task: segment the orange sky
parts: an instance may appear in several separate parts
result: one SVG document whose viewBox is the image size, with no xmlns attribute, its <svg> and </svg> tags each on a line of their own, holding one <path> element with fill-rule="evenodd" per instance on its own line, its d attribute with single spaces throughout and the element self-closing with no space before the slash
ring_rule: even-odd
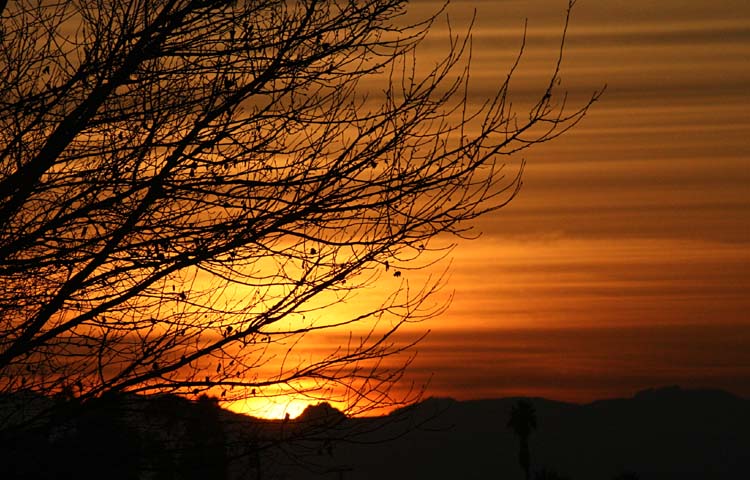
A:
<svg viewBox="0 0 750 480">
<path fill-rule="evenodd" d="M 630 394 L 641 388 L 666 384 L 719 387 L 750 397 L 750 153 L 750 3 L 743 1 L 579 1 L 575 8 L 561 78 L 571 93 L 589 92 L 606 82 L 607 93 L 581 125 L 558 141 L 529 151 L 523 191 L 509 207 L 479 222 L 482 238 L 461 244 L 453 256 L 451 285 L 456 295 L 450 310 L 429 325 L 433 333 L 421 345 L 411 374 L 415 376 L 434 374 L 427 395 L 449 395 L 463 399 L 518 394 L 539 395 L 576 401 Z M 493 79 L 492 58 L 504 59 L 517 43 L 514 36 L 526 15 L 529 19 L 529 43 L 518 82 L 533 86 L 544 72 L 556 41 L 566 1 L 456 1 L 449 10 L 459 16 L 474 6 L 478 12 L 474 36 L 475 78 L 480 85 Z"/>
<path fill-rule="evenodd" d="M 450 309 L 438 318 L 412 327 L 407 333 L 432 332 L 417 348 L 417 356 L 400 388 L 431 379 L 425 395 L 470 399 L 522 394 L 574 401 L 629 395 L 640 389 L 668 384 L 722 388 L 750 397 L 750 80 L 750 4 L 745 0 L 652 1 L 648 0 L 580 0 L 574 10 L 562 72 L 563 85 L 578 99 L 607 83 L 607 91 L 583 123 L 558 141 L 528 151 L 524 188 L 510 206 L 478 222 L 481 239 L 461 243 L 452 255 L 451 276 L 445 293 L 456 292 Z M 477 100 L 503 77 L 518 46 L 524 18 L 530 19 L 526 53 L 514 86 L 520 101 L 545 82 L 557 47 L 566 0 L 484 1 L 456 0 L 448 7 L 454 29 L 460 30 L 476 7 L 472 76 Z M 442 51 L 444 28 L 437 26 L 422 49 L 423 60 Z M 412 3 L 412 12 L 418 16 L 439 7 L 440 1 L 426 0 Z M 428 272 L 408 272 L 415 285 Z"/>
</svg>

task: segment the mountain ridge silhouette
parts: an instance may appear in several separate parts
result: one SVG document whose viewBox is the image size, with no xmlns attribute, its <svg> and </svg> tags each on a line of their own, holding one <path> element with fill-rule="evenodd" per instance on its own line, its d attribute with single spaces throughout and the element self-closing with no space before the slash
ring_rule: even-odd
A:
<svg viewBox="0 0 750 480">
<path fill-rule="evenodd" d="M 745 476 L 750 445 L 750 400 L 718 389 L 688 389 L 672 386 L 643 390 L 628 398 L 613 398 L 578 404 L 535 397 L 513 397 L 461 401 L 445 397 L 433 397 L 378 417 L 349 418 L 325 402 L 308 407 L 297 419 L 265 420 L 221 409 L 214 400 L 192 401 L 171 395 L 151 396 L 128 395 L 106 406 L 82 425 L 103 438 L 89 439 L 75 437 L 77 426 L 52 425 L 54 436 L 28 437 L 29 445 L 35 445 L 34 465 L 54 474 L 56 465 L 51 459 L 45 464 L 45 452 L 57 452 L 56 461 L 61 461 L 59 445 L 105 445 L 125 434 L 127 442 L 119 441 L 125 455 L 139 451 L 146 455 L 134 469 L 184 468 L 185 448 L 211 448 L 215 472 L 227 472 L 222 478 L 351 479 L 446 479 L 525 478 L 518 463 L 518 440 L 507 426 L 511 408 L 520 398 L 531 400 L 539 425 L 529 438 L 532 471 L 555 471 L 573 480 L 613 479 L 624 472 L 635 472 L 639 479 L 737 479 Z M 32 413 L 53 400 L 27 393 L 0 397 L 0 418 L 15 419 L 21 416 L 5 414 L 13 405 L 22 404 Z M 4 461 L 3 467 L 23 470 L 27 448 L 15 441 L 13 462 Z M 68 459 L 68 463 L 78 465 L 77 478 L 99 478 L 97 471 L 85 476 L 85 457 Z M 197 432 L 225 442 L 224 453 L 219 451 L 215 440 L 208 444 L 189 432 Z M 181 447 L 172 454 L 168 453 L 170 445 Z M 70 455 L 78 455 L 79 449 L 69 448 Z"/>
<path fill-rule="evenodd" d="M 750 400 L 719 389 L 684 389 L 677 386 L 644 389 L 629 398 L 613 398 L 578 404 L 535 397 L 515 397 L 460 401 L 450 399 L 432 400 L 410 407 L 413 414 L 424 418 L 442 409 L 434 420 L 453 432 L 431 447 L 437 463 L 433 478 L 451 478 L 450 467 L 441 453 L 450 452 L 465 467 L 463 471 L 452 471 L 461 478 L 484 478 L 487 471 L 506 472 L 506 478 L 524 478 L 516 461 L 517 445 L 511 433 L 505 426 L 512 405 L 521 398 L 530 399 L 536 409 L 539 426 L 530 440 L 533 469 L 549 468 L 579 480 L 610 478 L 624 472 L 636 472 L 641 479 L 735 479 L 745 476 L 750 450 Z M 403 453 L 405 457 L 423 459 L 417 463 L 432 464 L 419 446 L 425 444 L 421 439 L 412 442 L 412 451 Z"/>
</svg>

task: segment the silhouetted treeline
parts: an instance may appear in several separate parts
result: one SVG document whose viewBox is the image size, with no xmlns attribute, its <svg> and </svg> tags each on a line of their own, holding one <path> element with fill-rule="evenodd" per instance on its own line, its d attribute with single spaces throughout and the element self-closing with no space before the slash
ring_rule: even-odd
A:
<svg viewBox="0 0 750 480">
<path fill-rule="evenodd" d="M 222 411 L 214 399 L 202 396 L 196 403 L 172 396 L 160 396 L 147 400 L 136 397 L 105 397 L 83 403 L 71 396 L 61 395 L 44 405 L 44 415 L 22 428 L 6 428 L 0 458 L 0 478 L 18 479 L 127 480 L 139 478 L 170 479 L 227 479 L 226 439 L 220 415 Z"/>
</svg>

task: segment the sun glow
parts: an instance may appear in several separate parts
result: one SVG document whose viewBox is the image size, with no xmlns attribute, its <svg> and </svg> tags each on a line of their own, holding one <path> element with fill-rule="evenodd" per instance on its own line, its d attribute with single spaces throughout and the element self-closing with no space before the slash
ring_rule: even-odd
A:
<svg viewBox="0 0 750 480">
<path fill-rule="evenodd" d="M 322 400 L 315 399 L 297 398 L 290 396 L 279 396 L 275 397 L 264 397 L 250 398 L 227 403 L 226 407 L 234 412 L 255 417 L 267 419 L 283 419 L 288 418 L 293 419 L 299 417 L 307 407 L 318 404 Z M 344 406 L 335 404 L 333 406 L 340 409 Z"/>
</svg>

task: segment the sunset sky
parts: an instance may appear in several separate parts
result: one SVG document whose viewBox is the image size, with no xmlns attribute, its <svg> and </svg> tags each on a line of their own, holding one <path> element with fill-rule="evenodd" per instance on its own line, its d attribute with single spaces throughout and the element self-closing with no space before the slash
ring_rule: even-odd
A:
<svg viewBox="0 0 750 480">
<path fill-rule="evenodd" d="M 450 259 L 426 271 L 405 273 L 414 286 L 451 265 L 443 296 L 454 295 L 450 309 L 439 317 L 407 328 L 407 334 L 431 333 L 416 348 L 417 356 L 396 391 L 427 384 L 424 395 L 470 399 L 519 395 L 539 396 L 577 402 L 635 394 L 639 389 L 667 385 L 722 388 L 750 398 L 750 78 L 750 3 L 744 0 L 693 1 L 579 0 L 573 12 L 562 68 L 562 85 L 578 104 L 606 83 L 606 93 L 580 125 L 560 139 L 506 160 L 512 170 L 524 158 L 527 162 L 522 192 L 509 206 L 480 220 L 475 226 L 481 238 L 459 242 Z M 518 49 L 525 19 L 529 19 L 526 49 L 512 88 L 518 104 L 539 94 L 555 63 L 567 0 L 484 1 L 455 0 L 447 8 L 454 31 L 465 30 L 475 8 L 472 62 L 472 98 L 478 102 L 504 77 Z M 420 51 L 422 62 L 444 53 L 447 28 L 438 22 Z M 418 18 L 436 10 L 441 1 L 413 1 L 410 13 Z M 280 399 L 273 416 L 284 410 L 299 414 L 305 403 Z"/>
<path fill-rule="evenodd" d="M 40 115 L 6 147 L 10 192 L 4 209 L 13 239 L 3 254 L 10 263 L 38 259 L 37 270 L 8 266 L 4 278 L 13 287 L 5 308 L 13 313 L 3 353 L 6 390 L 37 387 L 46 394 L 76 385 L 81 396 L 91 379 L 90 392 L 148 389 L 175 384 L 196 396 L 206 389 L 236 411 L 272 417 L 296 416 L 309 404 L 325 399 L 353 414 L 373 414 L 421 397 L 440 396 L 463 400 L 524 395 L 576 402 L 632 395 L 642 389 L 667 385 L 719 388 L 750 397 L 750 0 L 577 0 L 567 29 L 559 75 L 555 75 L 570 0 L 411 0 L 392 30 L 378 31 L 386 44 L 406 32 L 401 46 L 409 45 L 409 26 L 441 11 L 415 52 L 416 84 L 450 55 L 455 36 L 468 35 L 469 82 L 435 116 L 409 88 L 412 58 L 395 58 L 390 71 L 376 72 L 379 48 L 370 48 L 370 36 L 348 58 L 348 37 L 371 19 L 306 32 L 310 11 L 289 40 L 299 52 L 278 47 L 275 16 L 258 16 L 261 34 L 257 49 L 251 21 L 228 16 L 214 43 L 242 46 L 214 52 L 236 63 L 222 70 L 187 46 L 205 44 L 222 17 L 199 14 L 177 50 L 145 54 L 142 34 L 120 70 L 93 86 L 73 75 L 70 96 L 87 112 L 110 94 L 115 105 L 93 121 L 65 103 L 39 106 Z M 404 179 L 404 165 L 425 161 L 436 128 L 447 148 L 470 145 L 477 135 L 491 143 L 505 140 L 502 123 L 484 123 L 481 107 L 498 94 L 515 64 L 509 95 L 493 105 L 514 105 L 506 129 L 532 136 L 543 127 L 523 128 L 554 78 L 553 105 L 565 102 L 568 116 L 597 97 L 581 122 L 561 137 L 499 159 L 503 170 L 487 164 L 475 171 L 465 159 L 486 150 L 468 148 Z M 66 46 L 54 55 L 41 48 L 35 74 L 11 53 L 32 51 L 18 11 L 5 65 L 17 65 L 22 84 L 53 92 L 68 63 L 88 79 L 90 44 L 105 45 L 86 9 L 51 15 Z M 523 169 L 522 188 L 509 204 L 473 221 L 465 239 L 444 232 L 471 212 L 484 180 L 503 172 L 510 187 Z M 8 159 L 27 131 L 42 138 L 27 170 L 14 170 Z M 8 118 L 26 118 L 44 95 L 19 93 Z M 381 360 L 382 372 L 409 365 L 389 391 L 369 368 Z M 441 314 L 422 321 L 413 301 L 436 282 L 441 287 L 423 306 Z M 125 69 L 164 54 L 164 76 Z M 203 107 L 219 98 L 238 118 L 219 127 L 218 107 Z M 362 68 L 368 73 L 349 97 L 346 68 Z M 38 349 L 44 362 L 32 371 L 18 352 Z M 67 138 L 69 117 L 94 129 L 73 132 L 83 147 Z M 266 69 L 280 81 L 280 97 L 265 91 Z M 440 83 L 436 97 L 465 71 L 461 63 Z M 154 17 L 176 25 L 189 15 L 167 13 Z M 317 91 L 305 68 L 330 84 Z M 163 123 L 147 117 L 162 110 L 175 114 Z M 395 116 L 380 117 L 399 101 L 409 99 Z M 402 129 L 414 115 L 424 121 L 417 130 Z M 391 341 L 398 355 L 382 357 L 381 346 Z M 34 163 L 51 155 L 48 175 Z M 98 370 L 84 353 L 97 348 Z M 129 188 L 120 193 L 121 173 L 127 170 Z M 14 279 L 28 274 L 37 291 Z M 410 319 L 392 338 L 387 335 L 406 318 Z M 483 136 L 487 124 L 500 126 L 490 136 Z M 135 208 L 119 200 L 136 194 Z M 116 183 L 98 180 L 103 171 Z M 142 160 L 149 147 L 155 159 Z"/>
<path fill-rule="evenodd" d="M 563 84 L 575 97 L 607 84 L 607 91 L 582 124 L 556 142 L 528 151 L 523 191 L 510 206 L 479 222 L 480 239 L 461 243 L 453 255 L 449 287 L 456 295 L 448 312 L 424 326 L 432 329 L 410 370 L 413 378 L 433 375 L 426 394 L 464 399 L 524 394 L 574 401 L 630 395 L 639 389 L 669 384 L 723 388 L 750 397 L 750 108 L 750 3 L 743 1 L 580 0 L 574 9 L 562 71 Z M 477 17 L 474 32 L 474 78 L 479 90 L 500 72 L 493 60 L 506 61 L 516 47 L 525 17 L 529 22 L 527 47 L 516 84 L 523 93 L 547 74 L 559 37 L 566 1 L 458 1 L 452 2 L 448 12 L 459 20 L 476 7 Z M 417 8 L 430 8 L 440 2 L 416 2 Z"/>
</svg>

